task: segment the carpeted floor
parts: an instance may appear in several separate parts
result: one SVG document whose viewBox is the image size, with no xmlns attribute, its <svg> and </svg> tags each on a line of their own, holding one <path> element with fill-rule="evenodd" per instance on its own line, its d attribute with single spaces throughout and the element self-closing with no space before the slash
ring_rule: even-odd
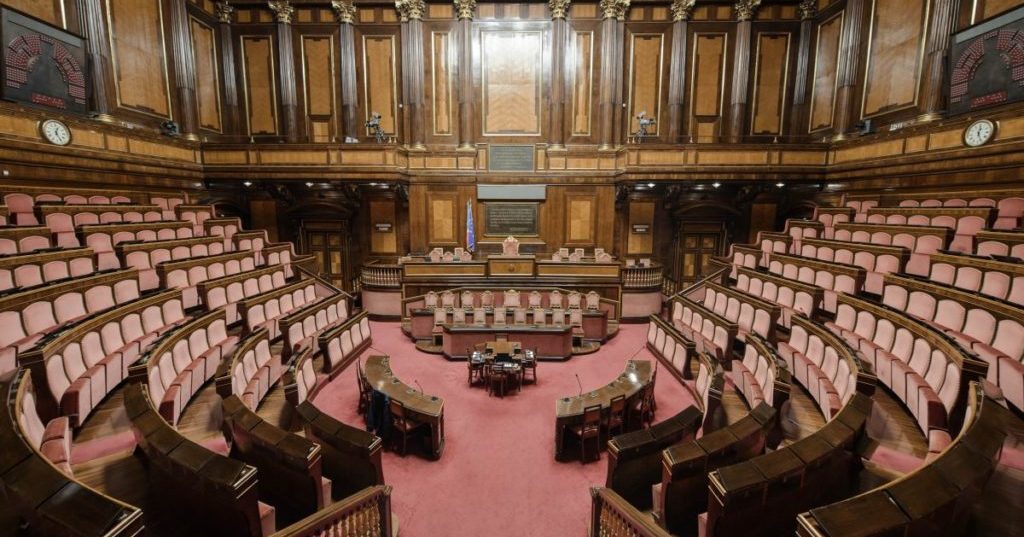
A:
<svg viewBox="0 0 1024 537">
<path fill-rule="evenodd" d="M 489 397 L 483 387 L 468 387 L 466 362 L 449 362 L 440 356 L 420 353 L 400 331 L 399 323 L 372 323 L 373 348 L 363 354 L 389 354 L 395 375 L 413 386 L 417 380 L 426 392 L 445 399 L 446 449 L 439 462 L 413 454 L 403 457 L 389 451 L 384 454 L 385 481 L 394 488 L 392 500 L 403 537 L 474 537 L 479 536 L 584 537 L 590 510 L 589 487 L 604 484 L 608 457 L 603 452 L 601 461 L 583 465 L 578 462 L 559 463 L 554 460 L 554 412 L 556 398 L 578 393 L 577 372 L 585 390 L 597 388 L 616 378 L 630 358 L 655 360 L 645 347 L 647 325 L 623 325 L 618 334 L 597 352 L 561 363 L 539 363 L 537 385 L 525 385 L 522 392 L 502 398 Z M 317 394 L 316 406 L 345 422 L 362 427 L 362 417 L 355 412 L 358 395 L 354 367 L 350 367 Z M 667 372 L 661 373 L 656 386 L 657 422 L 693 403 L 692 395 Z"/>
</svg>

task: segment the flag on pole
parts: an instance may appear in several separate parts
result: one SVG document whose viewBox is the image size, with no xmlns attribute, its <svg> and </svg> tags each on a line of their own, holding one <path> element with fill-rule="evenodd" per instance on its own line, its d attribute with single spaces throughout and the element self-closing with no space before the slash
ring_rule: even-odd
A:
<svg viewBox="0 0 1024 537">
<path fill-rule="evenodd" d="M 466 238 L 467 249 L 470 253 L 475 251 L 475 229 L 472 205 L 472 201 L 467 201 Z"/>
</svg>

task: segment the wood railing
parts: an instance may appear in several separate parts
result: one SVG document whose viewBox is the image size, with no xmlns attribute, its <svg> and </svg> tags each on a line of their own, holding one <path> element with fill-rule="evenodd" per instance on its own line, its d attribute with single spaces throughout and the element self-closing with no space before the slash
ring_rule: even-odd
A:
<svg viewBox="0 0 1024 537">
<path fill-rule="evenodd" d="M 271 537 L 392 537 L 392 526 L 390 500 L 391 486 L 372 486 L 364 489 L 305 518 L 271 535 Z"/>
<path fill-rule="evenodd" d="M 623 267 L 621 272 L 622 276 L 622 284 L 624 289 L 644 289 L 648 288 L 659 289 L 663 286 L 663 268 L 661 264 L 656 264 L 646 267 L 638 265 Z"/>
<path fill-rule="evenodd" d="M 662 294 L 669 297 L 673 295 L 680 290 L 680 284 L 674 279 L 667 275 L 663 274 L 662 279 Z"/>
<path fill-rule="evenodd" d="M 591 491 L 592 501 L 591 526 L 589 530 L 589 537 L 671 537 L 668 532 L 656 524 L 653 518 L 639 511 L 611 489 L 600 487 L 592 487 Z"/>
<path fill-rule="evenodd" d="M 366 286 L 392 288 L 400 288 L 402 280 L 402 269 L 401 265 L 395 264 L 368 264 L 362 266 L 360 279 L 361 286 Z"/>
</svg>

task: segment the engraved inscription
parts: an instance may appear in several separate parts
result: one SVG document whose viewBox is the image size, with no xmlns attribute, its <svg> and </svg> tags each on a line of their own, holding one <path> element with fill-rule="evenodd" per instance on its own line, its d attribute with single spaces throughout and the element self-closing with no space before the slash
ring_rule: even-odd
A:
<svg viewBox="0 0 1024 537">
<path fill-rule="evenodd" d="M 485 203 L 485 234 L 490 236 L 527 235 L 538 235 L 538 203 L 512 203 L 506 202 L 504 203 Z"/>
<path fill-rule="evenodd" d="M 534 171 L 534 159 L 535 155 L 533 146 L 527 145 L 490 145 L 488 153 L 488 166 L 490 171 Z"/>
</svg>

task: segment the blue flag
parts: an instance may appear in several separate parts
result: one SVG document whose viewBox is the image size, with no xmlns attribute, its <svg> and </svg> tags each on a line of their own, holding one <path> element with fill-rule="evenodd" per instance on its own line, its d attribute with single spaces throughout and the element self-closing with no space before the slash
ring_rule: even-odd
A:
<svg viewBox="0 0 1024 537">
<path fill-rule="evenodd" d="M 467 249 L 470 253 L 475 251 L 475 230 L 472 205 L 472 201 L 467 201 L 466 238 Z"/>
</svg>

